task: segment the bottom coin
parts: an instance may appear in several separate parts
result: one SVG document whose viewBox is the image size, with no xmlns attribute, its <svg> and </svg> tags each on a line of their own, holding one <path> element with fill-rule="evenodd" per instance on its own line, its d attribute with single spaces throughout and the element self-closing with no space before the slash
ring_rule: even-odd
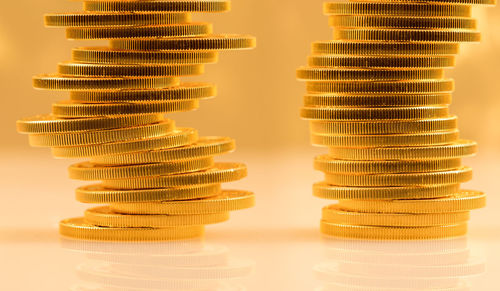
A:
<svg viewBox="0 0 500 291">
<path fill-rule="evenodd" d="M 444 213 L 414 214 L 388 213 L 368 212 L 355 212 L 346 210 L 336 204 L 323 208 L 322 215 L 323 213 L 322 219 L 326 222 L 336 224 L 358 225 L 369 226 L 383 226 L 406 227 L 417 227 L 434 226 L 456 224 L 464 223 L 468 221 L 470 216 L 468 211 Z"/>
<path fill-rule="evenodd" d="M 84 218 L 89 223 L 94 225 L 110 227 L 148 227 L 157 228 L 183 226 L 204 225 L 217 223 L 227 221 L 229 218 L 229 212 L 211 213 L 207 214 L 191 215 L 133 215 L 116 213 L 107 206 L 88 209 L 85 212 Z"/>
<path fill-rule="evenodd" d="M 204 226 L 190 226 L 180 227 L 158 228 L 145 227 L 133 228 L 111 227 L 102 227 L 93 225 L 85 221 L 85 219 L 80 217 L 62 220 L 59 225 L 59 230 L 61 235 L 78 239 L 94 240 L 113 241 L 150 241 L 175 240 L 193 238 L 202 236 L 204 232 Z"/>
<path fill-rule="evenodd" d="M 372 226 L 348 225 L 337 224 L 329 223 L 323 220 L 320 225 L 321 232 L 326 235 L 339 237 L 363 239 L 388 240 L 413 240 L 434 239 L 452 237 L 465 235 L 467 231 L 467 224 L 465 223 L 449 225 L 424 227 L 394 227 Z"/>
</svg>

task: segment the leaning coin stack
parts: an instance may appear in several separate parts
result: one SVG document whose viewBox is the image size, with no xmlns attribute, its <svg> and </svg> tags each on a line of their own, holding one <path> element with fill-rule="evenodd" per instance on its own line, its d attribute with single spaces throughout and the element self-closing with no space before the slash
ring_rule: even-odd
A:
<svg viewBox="0 0 500 291">
<path fill-rule="evenodd" d="M 255 198 L 251 192 L 235 190 L 221 190 L 221 183 L 236 181 L 246 176 L 247 170 L 244 164 L 214 162 L 214 156 L 230 152 L 235 146 L 233 139 L 222 137 L 198 137 L 196 129 L 176 127 L 173 120 L 166 119 L 163 114 L 197 109 L 199 100 L 214 97 L 216 93 L 215 85 L 208 83 L 181 83 L 179 77 L 203 74 L 204 64 L 216 63 L 219 50 L 249 49 L 255 47 L 255 37 L 243 35 L 213 35 L 211 23 L 191 22 L 191 12 L 225 12 L 231 8 L 228 0 L 166 0 L 152 1 L 126 0 L 84 0 L 84 12 L 45 15 L 45 24 L 50 27 L 66 27 L 67 38 L 81 40 L 110 40 L 110 47 L 81 47 L 73 49 L 71 61 L 59 63 L 57 74 L 34 76 L 34 87 L 38 89 L 70 91 L 70 100 L 53 104 L 52 114 L 33 117 L 18 121 L 18 131 L 29 134 L 30 145 L 52 148 L 53 155 L 58 158 L 87 158 L 91 160 L 69 166 L 70 178 L 88 181 L 103 181 L 99 184 L 81 187 L 76 190 L 76 197 L 79 202 L 110 205 L 88 209 L 83 217 L 60 221 L 60 233 L 66 236 L 83 239 L 112 240 L 165 240 L 202 236 L 205 225 L 226 221 L 229 217 L 229 211 L 252 207 Z"/>
<path fill-rule="evenodd" d="M 325 172 L 325 181 L 315 184 L 313 188 L 314 195 L 324 199 L 339 200 L 338 204 L 331 205 L 323 209 L 321 230 L 325 235 L 371 239 L 427 239 L 462 235 L 466 233 L 469 210 L 485 206 L 485 195 L 479 191 L 460 190 L 460 184 L 471 179 L 471 168 L 462 165 L 461 158 L 475 154 L 476 142 L 459 139 L 456 117 L 448 112 L 454 81 L 443 77 L 443 69 L 453 67 L 460 42 L 478 42 L 481 36 L 476 30 L 476 20 L 471 17 L 471 4 L 493 5 L 495 0 L 435 0 L 424 2 L 408 0 L 381 0 L 366 2 L 356 1 L 324 4 L 324 11 L 329 17 L 329 23 L 334 28 L 333 40 L 314 42 L 307 67 L 298 68 L 297 78 L 306 82 L 308 86 L 300 116 L 310 121 L 311 137 L 313 145 L 329 147 L 329 154 L 317 156 L 314 162 L 315 169 Z"/>
</svg>

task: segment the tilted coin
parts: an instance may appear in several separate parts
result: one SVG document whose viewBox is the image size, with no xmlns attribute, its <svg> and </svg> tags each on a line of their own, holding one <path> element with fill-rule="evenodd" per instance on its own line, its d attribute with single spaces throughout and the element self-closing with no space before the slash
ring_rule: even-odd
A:
<svg viewBox="0 0 500 291">
<path fill-rule="evenodd" d="M 177 215 L 200 214 L 226 212 L 244 209 L 252 207 L 254 204 L 254 195 L 252 192 L 237 190 L 223 190 L 218 196 L 203 199 L 182 201 L 175 201 L 156 203 L 138 203 L 112 204 L 111 208 L 114 212 L 129 214 L 156 214 Z"/>
<path fill-rule="evenodd" d="M 30 134 L 29 138 L 29 142 L 31 146 L 51 147 L 74 146 L 94 144 L 98 144 L 143 138 L 149 138 L 166 135 L 174 131 L 175 129 L 175 123 L 171 120 L 166 120 L 159 123 L 155 123 L 130 127 L 124 127 L 112 129 L 100 130 L 88 130 L 77 132 L 67 133 L 34 134 Z"/>
<path fill-rule="evenodd" d="M 404 120 L 417 119 L 438 118 L 447 117 L 449 113 L 448 106 L 409 107 L 384 107 L 362 108 L 322 107 L 316 106 L 314 107 L 303 107 L 301 110 L 301 117 L 310 120 L 336 121 L 373 120 Z"/>
<path fill-rule="evenodd" d="M 226 50 L 249 49 L 256 47 L 256 41 L 255 37 L 246 35 L 217 34 L 207 36 L 192 38 L 174 38 L 152 39 L 132 39 L 128 40 L 124 39 L 120 40 L 111 40 L 111 46 L 113 49 L 140 50 Z"/>
<path fill-rule="evenodd" d="M 194 51 L 190 50 L 180 51 L 147 51 L 125 50 L 116 50 L 106 47 L 81 47 L 72 49 L 72 60 L 78 62 L 104 64 L 205 64 L 218 62 L 218 53 L 215 51 Z"/>
<path fill-rule="evenodd" d="M 366 29 L 335 29 L 333 35 L 333 39 L 337 40 L 358 41 L 390 41 L 409 42 L 413 41 L 422 42 L 450 42 L 454 43 L 463 42 L 479 42 L 481 38 L 480 33 L 476 31 L 448 31 L 428 30 L 390 29 L 372 29 L 374 30 Z"/>
<path fill-rule="evenodd" d="M 118 13 L 114 12 L 106 13 L 101 13 L 78 12 L 76 13 L 57 13 L 45 14 L 44 17 L 45 25 L 51 27 L 93 27 L 116 26 L 161 25 L 190 22 L 191 20 L 190 14 L 186 13 L 172 12 L 165 13 L 165 12 L 158 13 L 152 12 L 147 13 L 135 12 L 126 12 Z"/>
<path fill-rule="evenodd" d="M 449 144 L 426 146 L 383 147 L 375 148 L 358 148 L 336 147 L 331 147 L 329 152 L 330 156 L 336 158 L 354 160 L 376 160 L 395 159 L 399 160 L 418 159 L 435 159 L 446 158 L 465 157 L 473 155 L 477 152 L 477 143 L 467 140 L 459 140 Z"/>
<path fill-rule="evenodd" d="M 167 113 L 188 111 L 196 109 L 199 107 L 199 100 L 180 100 L 180 101 L 146 102 L 131 102 L 109 103 L 83 103 L 72 101 L 62 101 L 52 104 L 52 114 L 59 117 L 69 118 L 82 117 L 109 116 L 118 115 L 137 114 Z"/>
<path fill-rule="evenodd" d="M 466 223 L 470 217 L 468 211 L 460 212 L 438 213 L 416 214 L 390 213 L 377 213 L 359 212 L 347 211 L 339 205 L 332 205 L 323 208 L 322 215 L 322 220 L 329 223 L 347 225 L 380 226 L 409 227 L 413 227 L 434 226 Z"/>
<path fill-rule="evenodd" d="M 59 225 L 59 230 L 61 235 L 77 239 L 111 241 L 151 241 L 174 240 L 199 237 L 203 235 L 204 231 L 204 227 L 198 225 L 192 226 L 160 228 L 142 227 L 129 228 L 119 227 L 102 227 L 93 225 L 85 221 L 84 218 L 73 218 L 71 219 L 62 220 Z"/>
<path fill-rule="evenodd" d="M 131 179 L 109 180 L 104 180 L 102 184 L 106 187 L 118 189 L 145 189 L 169 187 L 187 186 L 203 184 L 212 184 L 236 181 L 246 177 L 247 173 L 247 169 L 245 165 L 240 163 L 215 163 L 213 167 L 203 171 L 172 175 L 154 176 Z"/>
<path fill-rule="evenodd" d="M 180 79 L 173 77 L 104 77 L 98 78 L 94 77 L 90 78 L 65 76 L 54 74 L 50 75 L 38 75 L 33 78 L 33 85 L 35 89 L 58 90 L 62 91 L 69 90 L 100 90 L 133 89 L 146 89 L 161 88 L 178 85 Z"/>
<path fill-rule="evenodd" d="M 332 158 L 328 155 L 320 155 L 315 157 L 314 162 L 314 169 L 327 173 L 353 173 L 360 174 L 364 173 L 368 174 L 383 173 L 416 173 L 440 171 L 454 169 L 461 167 L 462 163 L 460 158 L 448 159 L 424 160 L 392 160 L 370 161 L 360 161 L 344 160 Z"/>
<path fill-rule="evenodd" d="M 330 185 L 324 182 L 314 184 L 313 189 L 313 195 L 319 198 L 334 200 L 355 199 L 371 200 L 388 199 L 423 199 L 449 196 L 459 192 L 460 184 L 425 185 L 421 186 L 400 186 L 378 187 L 346 187 Z"/>
<path fill-rule="evenodd" d="M 144 26 L 122 27 L 70 27 L 66 29 L 66 36 L 69 39 L 84 40 L 109 39 L 127 39 L 144 38 L 175 37 L 195 37 L 208 35 L 212 33 L 213 29 L 211 23 L 184 23 L 182 24 L 176 24 L 156 26 Z"/>
<path fill-rule="evenodd" d="M 437 4 L 452 4 L 471 5 L 494 5 L 496 4 L 496 0 L 426 0 L 426 3 Z M 389 1 L 384 0 L 383 1 L 391 3 L 392 2 L 396 3 L 399 2 L 407 2 L 411 3 L 414 2 L 421 2 L 418 0 L 387 0 Z M 374 0 L 377 1 L 382 1 L 380 0 Z M 355 0 L 353 1 L 357 1 L 359 0 Z"/>
<path fill-rule="evenodd" d="M 154 163 L 198 158 L 223 154 L 233 151 L 235 148 L 235 142 L 233 139 L 226 137 L 201 137 L 194 143 L 186 146 L 166 149 L 151 150 L 126 154 L 103 156 L 92 158 L 91 161 L 97 164 L 113 165 L 120 164 L 131 164 Z"/>
<path fill-rule="evenodd" d="M 402 69 L 398 70 L 386 69 L 380 69 L 372 68 L 368 69 L 360 68 L 345 68 L 323 67 L 302 67 L 297 70 L 296 74 L 297 80 L 308 81 L 332 81 L 355 80 L 386 81 L 384 80 L 413 80 L 440 79 L 443 77 L 444 73 L 442 69 Z"/>
<path fill-rule="evenodd" d="M 392 213 L 436 213 L 459 212 L 467 211 L 485 207 L 486 203 L 486 196 L 483 192 L 468 190 L 461 190 L 457 192 L 443 197 L 428 199 L 402 199 L 380 200 L 343 200 L 339 201 L 339 206 L 350 211 L 365 212 Z"/>
<path fill-rule="evenodd" d="M 212 213 L 204 214 L 176 215 L 147 214 L 135 215 L 117 213 L 111 210 L 108 205 L 104 207 L 99 207 L 86 210 L 84 216 L 86 221 L 94 225 L 109 227 L 128 227 L 132 228 L 139 227 L 150 227 L 155 228 L 172 227 L 214 224 L 229 220 L 229 212 Z"/>
<path fill-rule="evenodd" d="M 444 171 L 413 173 L 386 173 L 376 174 L 354 173 L 325 173 L 325 182 L 332 185 L 350 187 L 376 187 L 383 186 L 387 187 L 392 186 L 413 186 L 436 185 L 444 184 L 445 185 L 451 184 L 464 183 L 472 179 L 472 169 L 469 167 L 459 167 L 461 168 Z"/>
<path fill-rule="evenodd" d="M 71 165 L 69 168 L 69 174 L 70 178 L 80 180 L 94 180 L 117 179 L 122 179 L 142 177 L 162 175 L 169 175 L 193 172 L 205 170 L 213 166 L 214 162 L 212 157 L 205 157 L 196 159 L 159 163 L 142 164 L 132 165 L 120 165 L 110 166 L 100 165 L 89 162 L 85 162 Z"/>
<path fill-rule="evenodd" d="M 459 140 L 459 134 L 458 130 L 452 130 L 450 131 L 442 131 L 422 133 L 402 134 L 363 135 L 335 135 L 311 134 L 311 143 L 316 146 L 337 147 L 367 148 L 388 147 L 413 146 L 433 146 L 441 144 L 449 144 Z"/>
<path fill-rule="evenodd" d="M 118 77 L 116 76 L 125 77 L 147 77 L 163 77 L 168 76 L 172 77 L 200 75 L 204 72 L 204 66 L 200 64 L 94 64 L 74 62 L 64 62 L 58 64 L 58 71 L 60 75 L 68 76 L 87 77 Z"/>
<path fill-rule="evenodd" d="M 378 15 L 374 16 L 362 15 L 331 15 L 329 18 L 329 22 L 330 26 L 335 27 L 360 28 L 395 28 L 400 29 L 404 28 L 413 29 L 460 29 L 464 30 L 469 29 L 476 29 L 477 24 L 475 19 L 463 17 L 418 17 L 398 16 Z"/>
<path fill-rule="evenodd" d="M 87 11 L 131 11 L 135 12 L 140 11 L 165 11 L 170 12 L 174 11 L 191 12 L 225 12 L 230 10 L 230 0 L 164 0 L 142 1 L 118 1 L 88 0 L 84 2 L 84 9 Z"/>
<path fill-rule="evenodd" d="M 348 94 L 353 93 L 372 94 L 389 93 L 393 94 L 398 93 L 410 94 L 429 93 L 444 93 L 453 91 L 454 87 L 454 80 L 446 79 L 441 80 L 405 81 L 379 81 L 375 82 L 369 81 L 342 81 L 320 82 L 306 82 L 307 89 L 308 93 L 343 93 Z"/>
<path fill-rule="evenodd" d="M 358 121 L 310 121 L 310 129 L 312 134 L 333 135 L 359 135 L 392 134 L 425 133 L 440 131 L 451 131 L 457 129 L 457 120 L 456 116 L 449 116 L 449 117 L 412 120 L 386 120 Z"/>
<path fill-rule="evenodd" d="M 198 135 L 196 130 L 188 128 L 178 128 L 177 130 L 170 134 L 154 138 L 142 139 L 111 143 L 83 146 L 61 147 L 53 147 L 52 152 L 55 157 L 62 158 L 79 158 L 101 156 L 134 152 L 155 149 L 177 147 L 187 145 L 196 142 Z"/>
<path fill-rule="evenodd" d="M 76 193 L 76 199 L 83 203 L 93 203 L 97 204 L 112 203 L 122 203 L 145 202 L 163 201 L 186 200 L 205 198 L 215 196 L 220 193 L 221 189 L 220 184 L 208 184 L 183 187 L 158 188 L 154 189 L 137 189 L 123 190 L 107 188 L 99 184 L 94 185 L 90 185 L 77 188 Z"/>
<path fill-rule="evenodd" d="M 440 5 L 424 3 L 400 3 L 396 2 L 390 3 L 364 2 L 351 2 L 347 3 L 339 2 L 328 2 L 324 4 L 324 13 L 328 15 L 373 15 L 396 16 L 405 16 L 428 17 L 434 16 L 445 17 L 471 17 L 471 10 L 470 6 L 438 4 Z"/>
<path fill-rule="evenodd" d="M 133 90 L 135 89 L 125 90 L 111 90 L 89 91 L 74 91 L 70 92 L 71 100 L 90 103 L 97 103 L 101 102 L 105 103 L 112 102 L 152 102 L 152 103 L 160 101 L 177 101 L 197 99 L 205 99 L 214 97 L 217 91 L 215 85 L 208 83 L 183 83 L 178 86 L 165 88 Z"/>
<path fill-rule="evenodd" d="M 313 54 L 331 54 L 338 55 L 371 56 L 384 56 L 392 55 L 400 57 L 401 56 L 419 56 L 423 55 L 427 56 L 456 55 L 459 51 L 459 45 L 456 43 L 441 43 L 419 42 L 375 42 L 349 41 L 327 40 L 329 41 L 317 41 L 312 44 L 312 50 Z"/>
<path fill-rule="evenodd" d="M 131 127 L 157 123 L 165 120 L 163 116 L 159 114 L 129 115 L 130 116 L 114 116 L 87 118 L 75 118 L 65 119 L 56 117 L 55 115 L 39 115 L 32 117 L 20 119 L 17 123 L 17 129 L 19 133 L 36 134 L 63 133 L 71 133 L 95 130 L 117 129 L 123 127 Z"/>
<path fill-rule="evenodd" d="M 395 55 L 368 56 L 366 55 L 356 55 L 316 54 L 308 57 L 308 65 L 314 67 L 331 67 L 354 68 L 402 68 L 406 69 L 413 68 L 438 68 L 451 67 L 455 66 L 455 56 L 453 55 L 420 56 L 402 55 L 401 56 Z"/>
</svg>

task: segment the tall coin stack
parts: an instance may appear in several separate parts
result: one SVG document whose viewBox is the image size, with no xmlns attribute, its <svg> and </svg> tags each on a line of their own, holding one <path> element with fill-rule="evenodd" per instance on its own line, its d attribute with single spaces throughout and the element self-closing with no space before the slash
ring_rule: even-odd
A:
<svg viewBox="0 0 500 291">
<path fill-rule="evenodd" d="M 179 77 L 203 74 L 204 64 L 216 63 L 219 50 L 249 49 L 255 47 L 255 37 L 243 35 L 213 35 L 211 23 L 191 22 L 191 12 L 224 12 L 230 9 L 229 0 L 166 0 L 150 1 L 128 0 L 84 0 L 84 13 L 47 14 L 44 21 L 48 27 L 66 27 L 67 38 L 81 40 L 110 40 L 110 47 L 82 47 L 73 49 L 71 61 L 59 63 L 57 74 L 34 76 L 34 87 L 38 89 L 70 91 L 70 100 L 53 104 L 52 114 L 33 117 L 18 121 L 18 131 L 29 134 L 30 144 L 34 146 L 51 147 L 56 158 L 90 158 L 91 161 L 70 165 L 69 172 L 71 178 L 88 181 L 99 180 L 103 183 L 81 187 L 76 190 L 77 201 L 110 205 L 88 209 L 83 217 L 60 221 L 61 235 L 82 239 L 113 240 L 163 240 L 188 238 L 202 236 L 205 225 L 228 220 L 230 211 L 252 207 L 255 198 L 251 192 L 235 190 L 221 190 L 221 183 L 236 181 L 246 176 L 247 170 L 243 163 L 214 163 L 214 156 L 230 152 L 235 148 L 234 140 L 224 137 L 198 137 L 196 129 L 176 127 L 173 120 L 163 118 L 165 113 L 194 110 L 198 107 L 199 100 L 214 97 L 216 93 L 215 85 L 208 83 L 181 83 Z"/>
<path fill-rule="evenodd" d="M 329 154 L 317 156 L 314 162 L 315 169 L 325 172 L 325 181 L 315 184 L 313 188 L 314 195 L 324 199 L 339 200 L 339 203 L 324 208 L 321 224 L 322 233 L 333 236 L 370 239 L 429 239 L 462 235 L 466 233 L 470 210 L 485 206 L 485 196 L 482 192 L 460 189 L 460 183 L 469 181 L 472 176 L 471 168 L 462 165 L 461 158 L 473 155 L 476 151 L 476 142 L 459 139 L 456 116 L 450 115 L 448 109 L 454 84 L 452 80 L 443 77 L 443 69 L 454 66 L 460 42 L 478 42 L 481 36 L 476 30 L 476 20 L 471 18 L 471 4 L 493 5 L 495 0 L 434 0 L 423 2 L 407 0 L 360 1 L 325 3 L 324 11 L 329 17 L 329 23 L 334 28 L 333 40 L 314 42 L 307 67 L 298 68 L 297 78 L 306 82 L 308 86 L 300 116 L 310 121 L 311 137 L 313 145 L 329 147 Z"/>
</svg>

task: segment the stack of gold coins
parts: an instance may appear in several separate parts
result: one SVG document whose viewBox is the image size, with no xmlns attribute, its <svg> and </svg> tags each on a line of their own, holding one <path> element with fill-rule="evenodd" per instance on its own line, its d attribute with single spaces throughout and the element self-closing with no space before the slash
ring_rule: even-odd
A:
<svg viewBox="0 0 500 291">
<path fill-rule="evenodd" d="M 197 109 L 200 100 L 216 96 L 216 87 L 209 83 L 181 83 L 179 77 L 203 74 L 204 65 L 217 62 L 218 51 L 248 49 L 255 47 L 255 37 L 244 35 L 213 34 L 211 23 L 192 22 L 191 13 L 204 13 L 224 12 L 230 9 L 229 0 L 167 0 L 151 1 L 129 0 L 84 0 L 84 12 L 45 15 L 45 24 L 50 27 L 65 27 L 67 38 L 81 40 L 110 40 L 110 47 L 79 47 L 72 50 L 72 61 L 59 63 L 57 74 L 35 76 L 33 82 L 36 89 L 70 91 L 70 100 L 53 104 L 52 114 L 23 119 L 17 122 L 19 132 L 28 133 L 31 146 L 51 147 L 56 158 L 87 158 L 91 160 L 70 166 L 69 173 L 72 179 L 103 182 L 78 188 L 76 192 L 77 200 L 84 203 L 108 204 L 87 210 L 82 218 L 67 219 L 60 222 L 60 233 L 75 238 L 105 240 L 164 240 L 197 237 L 204 233 L 204 225 L 222 222 L 229 218 L 229 211 L 252 207 L 255 198 L 251 192 L 236 190 L 221 190 L 221 183 L 236 181 L 246 176 L 247 170 L 244 164 L 214 162 L 214 157 L 235 150 L 234 140 L 224 137 L 199 137 L 195 129 L 176 126 L 173 120 L 165 118 L 163 114 Z"/>
<path fill-rule="evenodd" d="M 329 148 L 329 154 L 317 156 L 314 162 L 315 169 L 325 172 L 325 181 L 315 184 L 313 188 L 314 195 L 321 198 L 341 201 L 323 209 L 321 231 L 326 235 L 371 239 L 427 239 L 462 235 L 466 233 L 469 210 L 484 207 L 485 197 L 480 191 L 460 190 L 460 184 L 471 179 L 471 168 L 462 165 L 461 159 L 476 153 L 476 144 L 472 141 L 460 139 L 457 128 L 457 117 L 448 113 L 454 81 L 443 76 L 443 69 L 453 67 L 460 42 L 478 42 L 481 36 L 476 30 L 476 20 L 471 17 L 471 4 L 493 5 L 495 0 L 435 0 L 423 2 L 408 0 L 380 0 L 325 3 L 324 11 L 329 17 L 329 23 L 334 28 L 333 40 L 314 42 L 307 66 L 298 69 L 297 77 L 308 85 L 300 117 L 310 121 L 311 138 L 314 145 Z"/>
</svg>

